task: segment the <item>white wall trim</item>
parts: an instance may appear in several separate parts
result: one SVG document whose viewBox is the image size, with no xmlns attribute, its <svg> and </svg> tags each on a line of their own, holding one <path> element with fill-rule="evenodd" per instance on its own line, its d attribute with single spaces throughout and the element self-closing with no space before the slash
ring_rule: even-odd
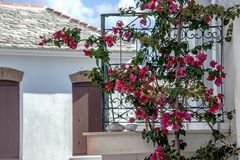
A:
<svg viewBox="0 0 240 160">
<path fill-rule="evenodd" d="M 84 56 L 82 50 L 78 50 L 60 49 L 55 49 L 37 48 L 10 48 L 0 47 L 0 55 L 15 55 L 22 56 L 20 55 L 29 56 L 41 56 L 66 57 L 73 57 L 84 58 L 88 58 L 90 57 Z M 135 55 L 135 51 L 131 51 L 127 52 L 125 50 L 122 54 L 122 57 L 125 58 L 131 58 L 133 54 L 134 55 Z M 114 51 L 111 55 L 111 58 L 119 58 L 119 53 L 115 52 Z"/>
</svg>

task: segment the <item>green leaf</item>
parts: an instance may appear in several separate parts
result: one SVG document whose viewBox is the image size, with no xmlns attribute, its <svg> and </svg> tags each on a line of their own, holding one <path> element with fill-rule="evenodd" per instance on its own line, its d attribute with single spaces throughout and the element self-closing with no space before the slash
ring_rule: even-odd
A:
<svg viewBox="0 0 240 160">
<path fill-rule="evenodd" d="M 182 140 L 179 141 L 180 149 L 183 150 L 186 148 L 187 144 L 187 143 Z"/>
<path fill-rule="evenodd" d="M 223 24 L 225 26 L 229 24 L 230 20 L 228 19 L 224 19 Z"/>
<path fill-rule="evenodd" d="M 179 132 L 179 134 L 185 136 L 186 135 L 186 131 L 182 129 L 180 129 Z"/>
<path fill-rule="evenodd" d="M 231 42 L 232 38 L 233 37 L 227 37 L 225 38 L 226 42 Z"/>
<path fill-rule="evenodd" d="M 227 114 L 227 118 L 230 120 L 234 119 L 233 118 L 233 116 L 232 112 L 228 112 Z"/>
</svg>

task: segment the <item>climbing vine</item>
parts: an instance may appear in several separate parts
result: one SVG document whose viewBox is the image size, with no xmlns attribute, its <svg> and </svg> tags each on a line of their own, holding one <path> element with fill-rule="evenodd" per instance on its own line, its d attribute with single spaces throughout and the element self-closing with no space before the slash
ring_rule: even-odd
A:
<svg viewBox="0 0 240 160">
<path fill-rule="evenodd" d="M 94 83 L 98 84 L 104 92 L 109 93 L 119 92 L 126 97 L 127 101 L 132 103 L 135 109 L 135 117 L 130 117 L 130 122 L 137 120 L 144 121 L 149 125 L 149 130 L 144 129 L 142 133 L 143 139 L 153 143 L 155 148 L 152 154 L 145 158 L 147 160 L 206 160 L 224 160 L 237 155 L 238 149 L 235 144 L 231 144 L 227 137 L 218 130 L 213 127 L 217 122 L 217 117 L 224 116 L 231 120 L 233 116 L 234 111 L 226 112 L 222 110 L 224 106 L 223 101 L 224 97 L 223 93 L 215 91 L 213 87 L 207 87 L 203 81 L 203 77 L 207 76 L 206 81 L 212 82 L 217 87 L 221 87 L 226 77 L 223 66 L 214 60 L 210 60 L 209 55 L 207 51 L 212 49 L 214 43 L 230 42 L 233 30 L 233 22 L 240 14 L 239 6 L 235 6 L 230 8 L 215 4 L 204 6 L 196 3 L 195 0 L 137 0 L 136 7 L 124 8 L 120 9 L 121 14 L 137 14 L 136 10 L 141 13 L 138 17 L 140 20 L 140 25 L 147 25 L 148 17 L 153 18 L 155 23 L 153 28 L 150 33 L 144 33 L 136 31 L 134 26 L 126 26 L 120 21 L 112 28 L 113 32 L 100 36 L 90 36 L 85 42 L 83 52 L 86 56 L 96 59 L 97 67 L 92 70 L 91 78 Z M 193 119 L 206 122 L 212 131 L 213 139 L 196 151 L 192 157 L 184 157 L 183 151 L 187 145 L 183 138 L 186 135 L 185 124 Z M 228 29 L 222 40 L 214 39 L 197 46 L 190 48 L 189 41 L 182 41 L 182 31 L 184 27 L 188 27 L 191 32 L 198 29 L 205 31 L 210 29 L 212 21 L 219 21 Z M 112 67 L 109 62 L 111 53 L 108 49 L 117 44 L 120 39 L 129 40 L 138 40 L 140 44 L 140 48 L 137 54 L 132 60 L 130 65 L 122 65 L 119 67 Z M 80 38 L 81 29 L 75 28 L 73 29 L 63 29 L 54 33 L 49 39 L 42 35 L 40 45 L 44 45 L 48 43 L 52 43 L 59 47 L 66 45 L 72 49 L 76 49 L 80 41 L 84 41 Z M 187 106 L 189 98 L 202 101 L 207 108 L 203 113 L 199 113 Z M 104 73 L 99 63 L 100 60 L 108 65 L 107 77 L 103 77 Z M 158 53 L 152 58 L 151 63 L 144 63 L 150 52 Z M 172 28 L 176 28 L 176 39 L 168 38 Z M 174 140 L 169 140 L 169 135 L 172 131 L 175 136 Z M 160 125 L 155 125 L 158 120 Z M 208 59 L 209 64 L 206 64 Z"/>
</svg>

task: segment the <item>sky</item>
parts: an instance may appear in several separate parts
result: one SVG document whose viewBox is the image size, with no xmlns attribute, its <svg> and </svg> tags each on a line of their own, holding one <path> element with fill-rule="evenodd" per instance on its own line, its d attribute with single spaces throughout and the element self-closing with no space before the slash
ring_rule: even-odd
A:
<svg viewBox="0 0 240 160">
<path fill-rule="evenodd" d="M 90 24 L 97 27 L 100 27 L 100 14 L 103 13 L 112 13 L 117 12 L 119 7 L 135 6 L 134 0 L 5 0 L 1 0 L 5 2 L 17 3 L 46 6 L 50 7 L 61 12 L 79 20 Z"/>
</svg>

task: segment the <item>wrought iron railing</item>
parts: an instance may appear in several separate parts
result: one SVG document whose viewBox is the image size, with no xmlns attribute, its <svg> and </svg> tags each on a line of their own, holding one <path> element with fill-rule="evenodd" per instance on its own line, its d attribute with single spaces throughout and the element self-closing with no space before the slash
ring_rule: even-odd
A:
<svg viewBox="0 0 240 160">
<path fill-rule="evenodd" d="M 181 37 L 183 41 L 188 41 L 190 45 L 189 47 L 192 48 L 198 45 L 203 44 L 214 39 L 216 43 L 213 44 L 213 49 L 208 51 L 210 54 L 211 59 L 217 60 L 222 63 L 223 61 L 223 53 L 222 55 L 223 48 L 223 44 L 218 42 L 222 40 L 223 35 L 223 31 L 221 23 L 215 21 L 214 25 L 210 26 L 209 30 L 205 31 L 201 29 L 196 30 L 192 31 L 187 27 L 183 27 Z M 118 93 L 113 94 L 109 95 L 103 93 L 102 105 L 103 129 L 109 124 L 113 122 L 118 122 L 123 124 L 127 124 L 130 117 L 134 117 L 134 110 L 133 106 L 129 103 L 125 101 L 125 97 Z M 153 29 L 154 23 L 153 19 L 150 16 L 147 20 L 147 26 L 140 25 L 138 15 L 141 15 L 141 13 L 133 15 L 131 14 L 126 14 L 122 15 L 117 13 L 110 14 L 101 14 L 101 27 L 102 35 L 112 31 L 111 27 L 116 25 L 118 21 L 122 21 L 126 26 L 130 26 L 135 24 L 135 30 L 139 32 L 149 33 Z M 119 56 L 118 62 L 110 62 L 110 65 L 117 66 L 124 64 L 128 64 L 130 61 L 130 59 L 127 60 L 123 57 L 129 52 L 133 55 L 127 57 L 132 57 L 136 55 L 137 51 L 138 51 L 139 43 L 122 39 L 118 42 L 117 48 L 112 51 L 113 52 Z M 201 113 L 207 109 L 206 105 L 203 102 L 194 100 L 195 99 L 189 99 L 189 104 L 185 107 L 191 107 L 191 109 L 199 113 Z M 158 56 L 158 53 L 150 53 L 146 59 L 145 63 L 151 63 L 153 58 Z M 172 30 L 169 34 L 168 38 L 173 39 L 177 38 L 177 28 L 172 28 Z M 107 77 L 107 72 L 108 66 L 102 62 L 102 67 L 105 71 Z M 220 89 L 216 88 L 215 89 L 216 92 L 223 92 L 223 85 Z M 221 115 L 217 121 L 222 122 L 224 117 Z M 205 82 L 209 86 L 215 86 L 209 82 Z M 191 123 L 200 122 L 196 120 L 192 120 Z M 131 46 L 129 51 L 129 47 L 123 48 L 127 46 Z M 136 122 L 139 123 L 144 123 L 142 122 Z M 109 26 L 105 25 L 108 24 Z"/>
</svg>

